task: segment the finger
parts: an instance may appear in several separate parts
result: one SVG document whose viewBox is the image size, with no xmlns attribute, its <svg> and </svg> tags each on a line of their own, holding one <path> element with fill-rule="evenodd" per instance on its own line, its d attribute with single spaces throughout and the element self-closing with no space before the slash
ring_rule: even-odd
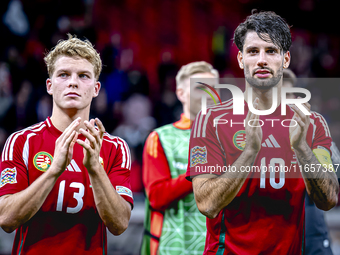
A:
<svg viewBox="0 0 340 255">
<path fill-rule="evenodd" d="M 307 102 L 303 104 L 306 108 L 308 111 L 309 113 L 311 109 L 311 105 Z"/>
<path fill-rule="evenodd" d="M 91 143 L 87 143 L 86 140 L 84 141 L 80 139 L 77 139 L 76 142 L 80 145 L 87 151 L 88 151 L 90 154 L 93 149 L 90 144 Z"/>
<path fill-rule="evenodd" d="M 94 120 L 92 119 L 89 121 L 84 121 L 84 125 L 86 126 L 88 130 L 91 134 L 96 134 L 94 133 L 98 132 L 95 127 L 94 124 Z"/>
<path fill-rule="evenodd" d="M 75 130 L 73 130 L 70 136 L 67 137 L 64 144 L 63 145 L 67 148 L 69 148 L 71 144 L 77 133 Z"/>
<path fill-rule="evenodd" d="M 95 120 L 93 119 L 90 120 L 91 125 L 95 126 L 93 125 L 95 125 Z"/>
<path fill-rule="evenodd" d="M 259 122 L 257 121 L 255 121 L 259 119 L 259 115 L 258 115 L 254 113 L 253 112 L 250 116 L 250 120 L 254 120 L 253 123 Z M 253 105 L 254 109 L 258 110 L 259 106 L 259 99 L 257 96 L 253 102 Z"/>
<path fill-rule="evenodd" d="M 94 121 L 93 118 L 90 122 L 86 121 L 85 123 L 84 121 L 85 126 L 88 128 L 88 132 L 95 138 L 98 143 L 100 143 L 101 142 L 100 133 L 95 127 L 94 125 Z"/>
<path fill-rule="evenodd" d="M 260 127 L 259 122 L 259 118 L 260 120 L 259 115 L 254 114 L 254 117 L 252 122 L 254 123 L 252 125 L 255 127 L 253 128 Z"/>
<path fill-rule="evenodd" d="M 305 124 L 299 116 L 295 116 L 294 119 L 302 129 L 303 128 L 305 127 Z"/>
<path fill-rule="evenodd" d="M 302 104 L 308 111 L 309 113 L 311 109 L 311 105 L 307 102 Z M 298 99 L 299 99 L 303 98 L 299 96 Z M 295 104 L 294 106 L 296 106 Z"/>
<path fill-rule="evenodd" d="M 304 119 L 306 115 L 295 105 L 294 106 L 293 104 L 292 109 L 295 113 L 295 115 L 301 117 L 299 118 Z"/>
<path fill-rule="evenodd" d="M 99 129 L 100 137 L 102 139 L 105 132 L 105 128 L 102 122 L 97 118 L 95 119 L 96 125 L 97 125 Z"/>
<path fill-rule="evenodd" d="M 87 131 L 81 128 L 80 127 L 79 132 L 82 134 L 89 140 L 91 147 L 95 148 L 94 147 L 96 142 L 96 138 L 91 134 Z"/>
<path fill-rule="evenodd" d="M 61 139 L 61 143 L 64 144 L 65 144 L 65 142 L 68 138 L 79 125 L 81 120 L 81 118 L 79 117 L 75 119 L 64 131 L 58 139 L 60 138 Z"/>
<path fill-rule="evenodd" d="M 72 150 L 75 144 L 78 137 L 79 132 L 78 134 L 78 132 L 74 132 L 76 133 L 73 138 L 70 144 L 69 149 Z"/>
</svg>

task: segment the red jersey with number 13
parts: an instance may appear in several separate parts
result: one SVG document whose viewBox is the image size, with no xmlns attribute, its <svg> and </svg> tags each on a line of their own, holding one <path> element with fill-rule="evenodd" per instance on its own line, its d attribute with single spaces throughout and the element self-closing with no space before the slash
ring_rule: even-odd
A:
<svg viewBox="0 0 340 255">
<path fill-rule="evenodd" d="M 87 170 L 83 164 L 83 147 L 75 143 L 72 160 L 58 179 L 39 211 L 27 222 L 17 229 L 12 253 L 13 255 L 60 254 L 81 255 L 85 254 L 98 255 L 107 254 L 106 235 L 106 228 L 99 215 L 96 208 L 92 189 Z M 19 192 L 25 189 L 48 170 L 53 160 L 56 139 L 63 134 L 52 125 L 51 120 L 48 118 L 43 122 L 12 134 L 8 139 L 2 152 L 0 164 L 0 196 Z M 116 191 L 129 203 L 134 204 L 130 185 L 130 173 L 131 161 L 129 149 L 124 140 L 105 133 L 100 154 L 100 161 Z M 85 140 L 85 136 L 79 136 L 79 139 Z"/>
</svg>

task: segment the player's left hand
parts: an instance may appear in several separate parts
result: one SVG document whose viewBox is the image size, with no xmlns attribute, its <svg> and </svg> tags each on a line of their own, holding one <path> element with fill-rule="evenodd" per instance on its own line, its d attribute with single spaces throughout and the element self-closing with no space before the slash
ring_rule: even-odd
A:
<svg viewBox="0 0 340 255">
<path fill-rule="evenodd" d="M 84 124 L 88 130 L 80 129 L 78 131 L 86 137 L 85 141 L 77 139 L 77 143 L 83 147 L 84 152 L 84 156 L 83 163 L 89 172 L 93 172 L 96 168 L 100 167 L 99 157 L 102 144 L 103 136 L 105 132 L 105 129 L 101 121 L 97 118 L 89 121 L 84 121 Z M 94 127 L 96 123 L 98 130 Z"/>
<path fill-rule="evenodd" d="M 295 113 L 294 114 L 293 119 L 297 122 L 296 126 L 292 127 L 293 122 L 292 120 L 291 125 L 289 129 L 289 134 L 291 146 L 295 149 L 299 149 L 302 146 L 307 144 L 306 139 L 306 137 L 308 129 L 310 122 L 310 117 L 309 115 L 305 115 L 296 105 L 293 105 L 292 108 Z M 309 103 L 304 103 L 303 105 L 310 113 L 311 106 Z"/>
</svg>

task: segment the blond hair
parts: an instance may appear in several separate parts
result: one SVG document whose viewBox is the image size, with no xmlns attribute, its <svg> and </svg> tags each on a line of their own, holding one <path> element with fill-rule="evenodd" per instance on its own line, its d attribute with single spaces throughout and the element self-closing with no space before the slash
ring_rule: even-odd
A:
<svg viewBox="0 0 340 255">
<path fill-rule="evenodd" d="M 94 67 L 94 72 L 97 82 L 102 69 L 102 62 L 100 58 L 99 53 L 95 50 L 93 46 L 89 40 L 81 40 L 70 34 L 68 34 L 68 40 L 60 40 L 54 48 L 45 56 L 44 60 L 46 64 L 49 76 L 51 78 L 55 70 L 55 63 L 60 56 L 74 57 L 78 57 L 83 58 L 89 61 Z"/>
<path fill-rule="evenodd" d="M 181 67 L 181 68 L 177 74 L 176 77 L 176 84 L 177 88 L 180 87 L 181 83 L 192 75 L 199 73 L 210 73 L 216 76 L 216 78 L 219 78 L 219 74 L 217 70 L 213 68 L 214 67 L 210 64 L 204 61 L 198 61 L 196 62 L 192 62 Z"/>
</svg>

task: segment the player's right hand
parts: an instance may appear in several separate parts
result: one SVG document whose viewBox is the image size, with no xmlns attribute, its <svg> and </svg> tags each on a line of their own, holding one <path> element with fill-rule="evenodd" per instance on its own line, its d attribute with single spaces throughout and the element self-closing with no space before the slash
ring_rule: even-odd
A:
<svg viewBox="0 0 340 255">
<path fill-rule="evenodd" d="M 246 142 L 245 149 L 243 150 L 247 150 L 253 153 L 257 153 L 261 148 L 262 136 L 262 130 L 261 126 L 259 122 L 259 115 L 254 114 L 250 111 L 249 110 L 245 121 Z M 259 98 L 256 98 L 253 103 L 254 108 L 258 110 Z"/>
<path fill-rule="evenodd" d="M 81 118 L 79 117 L 73 121 L 64 131 L 56 141 L 55 145 L 54 158 L 50 168 L 50 171 L 54 171 L 58 175 L 62 174 L 72 159 L 73 153 L 73 148 L 78 136 L 78 131 L 77 133 L 76 128 L 80 125 Z"/>
</svg>

